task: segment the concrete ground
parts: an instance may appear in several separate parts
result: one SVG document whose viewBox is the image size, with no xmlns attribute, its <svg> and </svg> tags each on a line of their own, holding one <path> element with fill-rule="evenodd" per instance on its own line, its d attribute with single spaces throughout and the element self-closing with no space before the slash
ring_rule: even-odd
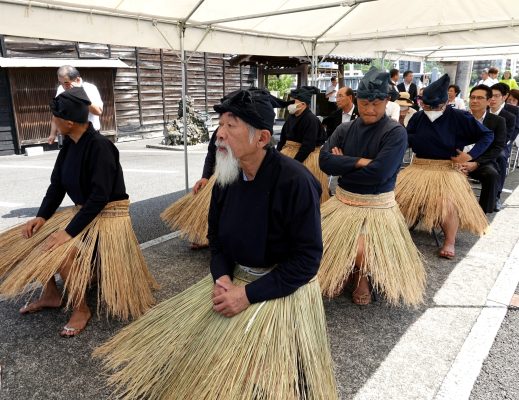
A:
<svg viewBox="0 0 519 400">
<path fill-rule="evenodd" d="M 465 397 L 449 397 L 449 393 L 455 393 L 448 384 L 457 364 L 463 363 L 461 355 L 483 312 L 506 312 L 506 305 L 489 305 L 488 299 L 502 270 L 511 265 L 510 270 L 517 272 L 518 266 L 509 262 L 519 240 L 519 190 L 507 198 L 507 208 L 492 217 L 492 228 L 489 234 L 480 239 L 464 233 L 459 234 L 456 259 L 452 261 L 438 259 L 435 239 L 429 234 L 413 232 L 413 237 L 426 262 L 428 285 L 425 304 L 415 309 L 390 306 L 382 299 L 366 307 L 354 306 L 348 293 L 325 303 L 332 353 L 336 366 L 336 374 L 342 399 L 460 399 Z M 46 311 L 28 316 L 19 316 L 18 311 L 25 299 L 14 302 L 0 301 L 0 399 L 106 399 L 110 393 L 98 362 L 90 357 L 92 350 L 116 333 L 124 324 L 104 317 L 94 318 L 85 332 L 75 339 L 62 339 L 57 334 L 68 319 L 64 310 Z M 169 233 L 157 216 L 169 203 L 183 194 L 183 156 L 181 152 L 146 150 L 145 144 L 154 140 L 118 144 L 128 191 L 132 200 L 131 214 L 137 236 L 142 243 Z M 13 156 L 0 158 L 0 171 L 6 172 L 0 186 L 0 230 L 24 221 L 35 213 L 47 185 L 56 151 L 32 158 Z M 519 321 L 515 310 L 510 309 L 484 364 L 472 392 L 472 399 L 518 399 L 517 372 L 519 366 L 516 335 L 519 330 Z M 190 286 L 208 273 L 209 254 L 208 250 L 190 251 L 186 242 L 175 238 L 144 249 L 144 254 L 150 268 L 162 286 L 156 295 L 159 301 L 169 298 Z M 200 176 L 205 152 L 202 148 L 190 152 L 190 185 Z M 507 182 L 507 189 L 515 189 L 519 180 L 519 172 L 513 172 Z M 90 305 L 95 308 L 95 293 L 90 294 Z M 517 278 L 512 273 L 510 282 Z"/>
</svg>

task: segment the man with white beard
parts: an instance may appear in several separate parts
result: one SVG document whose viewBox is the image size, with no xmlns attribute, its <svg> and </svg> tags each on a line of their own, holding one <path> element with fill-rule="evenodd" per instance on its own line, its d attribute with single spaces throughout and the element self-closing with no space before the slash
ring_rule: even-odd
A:
<svg viewBox="0 0 519 400">
<path fill-rule="evenodd" d="M 321 226 L 319 196 L 321 191 L 318 182 L 302 164 L 281 154 L 270 146 L 274 115 L 269 93 L 263 90 L 249 91 L 242 90 L 213 107 L 220 115 L 217 137 L 216 169 L 217 181 L 213 188 L 209 213 L 210 276 L 157 307 L 140 320 L 129 326 L 101 349 L 108 359 L 125 361 L 109 363 L 119 372 L 110 379 L 133 398 L 254 399 L 338 399 L 327 335 L 324 311 L 319 284 L 315 278 L 322 256 Z M 120 357 L 129 348 L 135 349 L 131 357 Z"/>
</svg>

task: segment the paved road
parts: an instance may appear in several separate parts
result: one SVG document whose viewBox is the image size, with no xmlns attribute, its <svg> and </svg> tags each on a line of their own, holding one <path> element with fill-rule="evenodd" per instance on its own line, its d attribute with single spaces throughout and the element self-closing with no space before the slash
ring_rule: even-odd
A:
<svg viewBox="0 0 519 400">
<path fill-rule="evenodd" d="M 470 235 L 461 234 L 458 241 L 457 258 L 452 262 L 436 258 L 437 248 L 432 236 L 413 231 L 413 238 L 425 258 L 428 275 L 428 286 L 425 304 L 417 309 L 391 307 L 381 300 L 363 309 L 353 304 L 349 294 L 325 302 L 332 350 L 342 399 L 434 399 L 451 371 L 454 363 L 482 310 L 488 310 L 486 303 L 489 292 L 519 239 L 519 191 L 509 198 L 509 207 L 493 217 L 492 232 L 479 240 Z M 85 333 L 73 340 L 63 340 L 56 335 L 68 317 L 63 311 L 48 311 L 26 317 L 18 316 L 17 309 L 23 304 L 21 300 L 13 304 L 0 301 L 0 363 L 3 381 L 0 399 L 105 399 L 109 394 L 104 378 L 99 372 L 99 363 L 90 358 L 91 350 L 118 331 L 125 324 L 103 318 L 94 319 Z M 131 211 L 134 227 L 141 243 L 169 232 L 157 217 L 169 203 L 183 194 L 183 153 L 144 149 L 146 144 L 158 140 L 118 143 L 128 191 L 133 203 Z M 35 213 L 46 188 L 56 151 L 32 158 L 16 156 L 0 158 L 0 170 L 4 178 L 0 183 L 0 230 L 25 220 Z M 174 239 L 143 250 L 148 263 L 163 288 L 156 294 L 160 301 L 183 290 L 208 273 L 209 251 L 191 252 L 185 242 Z M 474 399 L 517 399 L 517 339 L 519 322 L 515 311 L 510 311 L 486 362 L 472 395 Z M 190 184 L 200 176 L 205 150 L 201 149 L 190 153 Z M 511 189 L 516 188 L 519 172 L 515 172 L 506 185 Z M 91 305 L 95 305 L 95 298 L 90 298 Z"/>
</svg>

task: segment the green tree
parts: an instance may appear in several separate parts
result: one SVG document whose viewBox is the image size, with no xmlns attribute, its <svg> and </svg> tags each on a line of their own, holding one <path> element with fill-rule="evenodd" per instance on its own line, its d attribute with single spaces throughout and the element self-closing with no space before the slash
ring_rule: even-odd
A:
<svg viewBox="0 0 519 400">
<path fill-rule="evenodd" d="M 292 75 L 284 74 L 283 75 L 273 76 L 274 75 L 269 76 L 268 81 L 268 91 L 277 91 L 279 94 L 279 98 L 283 98 L 290 90 L 294 81 L 294 77 Z"/>
</svg>

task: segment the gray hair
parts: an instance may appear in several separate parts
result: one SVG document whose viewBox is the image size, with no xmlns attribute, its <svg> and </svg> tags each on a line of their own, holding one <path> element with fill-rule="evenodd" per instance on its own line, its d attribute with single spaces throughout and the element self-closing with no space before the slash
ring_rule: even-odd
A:
<svg viewBox="0 0 519 400">
<path fill-rule="evenodd" d="M 249 135 L 249 142 L 252 143 L 254 136 L 255 135 L 257 130 L 259 130 L 248 123 L 244 121 L 247 126 L 248 131 Z M 267 149 L 275 146 L 275 141 L 273 137 L 273 135 L 271 135 L 270 142 L 264 146 L 264 149 Z"/>
<path fill-rule="evenodd" d="M 67 77 L 71 80 L 75 80 L 80 77 L 80 74 L 78 70 L 74 67 L 70 65 L 63 65 L 58 69 L 57 73 L 58 77 Z"/>
</svg>

